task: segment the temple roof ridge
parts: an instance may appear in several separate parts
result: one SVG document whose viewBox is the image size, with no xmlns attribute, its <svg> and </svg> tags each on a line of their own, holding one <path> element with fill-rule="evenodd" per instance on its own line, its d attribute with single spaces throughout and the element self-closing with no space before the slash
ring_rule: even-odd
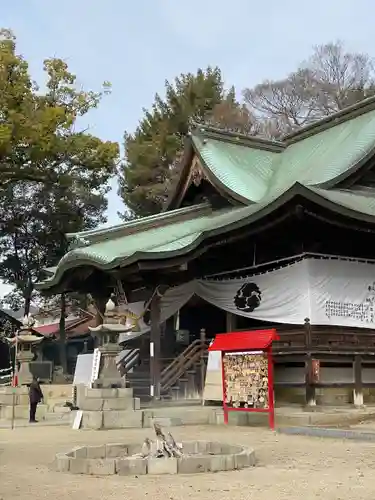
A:
<svg viewBox="0 0 375 500">
<path fill-rule="evenodd" d="M 89 244 L 98 243 L 103 240 L 108 240 L 108 237 L 115 239 L 120 237 L 129 235 L 139 231 L 145 231 L 148 229 L 154 229 L 157 227 L 166 226 L 175 222 L 185 220 L 199 215 L 203 215 L 212 212 L 211 203 L 205 202 L 196 205 L 180 208 L 166 212 L 155 214 L 145 217 L 139 218 L 115 225 L 107 227 L 75 233 L 68 233 L 66 236 L 69 241 L 82 240 L 82 246 Z"/>
<path fill-rule="evenodd" d="M 193 136 L 195 135 L 200 137 L 204 140 L 205 138 L 217 140 L 256 149 L 263 149 L 267 151 L 281 152 L 285 149 L 286 145 L 281 141 L 270 139 L 255 135 L 248 135 L 236 130 L 225 128 L 215 127 L 209 124 L 193 122 L 191 122 L 189 129 L 189 136 Z"/>
<path fill-rule="evenodd" d="M 281 139 L 282 144 L 288 145 L 324 131 L 357 117 L 375 110 L 375 96 L 371 96 L 350 106 L 344 108 L 327 116 L 321 118 L 290 133 L 283 135 Z"/>
</svg>

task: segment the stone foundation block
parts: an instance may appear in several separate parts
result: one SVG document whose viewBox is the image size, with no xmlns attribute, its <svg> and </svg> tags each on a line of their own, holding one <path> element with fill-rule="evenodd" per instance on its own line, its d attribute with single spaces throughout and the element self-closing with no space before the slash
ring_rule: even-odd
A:
<svg viewBox="0 0 375 500">
<path fill-rule="evenodd" d="M 79 408 L 84 411 L 101 411 L 103 410 L 104 402 L 102 399 L 96 398 L 83 398 L 81 401 L 80 407 Z"/>
<path fill-rule="evenodd" d="M 117 397 L 120 398 L 132 398 L 133 396 L 133 389 L 131 388 L 118 388 L 117 391 Z"/>
<path fill-rule="evenodd" d="M 103 459 L 97 458 L 99 459 L 94 459 L 88 460 L 88 474 L 95 475 L 112 475 L 116 473 L 115 463 L 115 459 Z"/>
<path fill-rule="evenodd" d="M 59 472 L 69 472 L 70 468 L 70 459 L 67 455 L 63 454 L 58 454 L 56 455 L 55 464 L 55 470 Z"/>
<path fill-rule="evenodd" d="M 103 412 L 96 412 L 84 411 L 83 413 L 81 426 L 83 429 L 87 429 L 98 430 L 103 428 Z"/>
<path fill-rule="evenodd" d="M 126 398 L 104 399 L 103 402 L 103 409 L 104 411 L 109 410 L 133 410 L 134 408 L 133 398 L 128 397 Z"/>
<path fill-rule="evenodd" d="M 104 459 L 106 456 L 106 448 L 105 444 L 100 446 L 91 446 L 87 447 L 87 458 L 90 459 L 100 459 L 98 458 Z"/>
<path fill-rule="evenodd" d="M 212 458 L 217 458 L 219 457 L 196 456 L 183 456 L 177 459 L 178 463 L 178 472 L 184 474 L 189 474 L 193 473 L 206 472 L 210 470 L 210 464 Z M 222 470 L 221 468 L 217 470 Z"/>
<path fill-rule="evenodd" d="M 19 405 L 15 406 L 15 419 L 29 419 L 29 403 L 24 405 Z M 12 413 L 13 411 L 12 406 L 0 406 L 0 419 L 11 420 L 12 418 Z M 48 405 L 38 405 L 37 409 L 36 418 L 43 421 L 45 417 L 48 410 Z"/>
<path fill-rule="evenodd" d="M 111 458 L 122 458 L 128 456 L 128 446 L 124 444 L 120 443 L 115 443 L 111 444 L 107 444 L 106 447 L 106 457 Z"/>
<path fill-rule="evenodd" d="M 225 467 L 221 470 L 226 470 L 228 471 L 233 470 L 236 468 L 235 455 L 223 455 L 223 458 L 225 458 Z"/>
<path fill-rule="evenodd" d="M 70 459 L 70 465 L 69 472 L 75 474 L 88 474 L 88 468 L 89 462 L 87 459 L 81 458 L 74 458 Z"/>
<path fill-rule="evenodd" d="M 219 455 L 215 456 L 212 456 L 210 459 L 208 469 L 211 472 L 216 472 L 223 471 L 227 470 L 227 457 L 224 455 Z"/>
<path fill-rule="evenodd" d="M 133 409 L 136 410 L 140 410 L 140 398 L 133 398 Z"/>
<path fill-rule="evenodd" d="M 136 428 L 142 428 L 143 422 L 143 416 L 141 411 L 130 411 L 124 410 L 125 411 L 118 410 L 120 411 L 103 411 L 103 427 L 106 429 Z"/>
<path fill-rule="evenodd" d="M 118 475 L 142 475 L 147 474 L 147 459 L 139 458 L 130 457 L 126 458 L 120 458 L 115 460 L 116 466 L 116 471 Z"/>
<path fill-rule="evenodd" d="M 177 474 L 178 470 L 177 458 L 148 458 L 148 474 L 155 475 L 173 474 Z"/>
<path fill-rule="evenodd" d="M 114 388 L 87 388 L 85 394 L 86 398 L 97 398 L 101 399 L 112 398 L 117 398 L 118 396 L 118 389 Z"/>
<path fill-rule="evenodd" d="M 87 447 L 76 447 L 72 449 L 72 453 L 74 458 L 87 458 Z"/>
</svg>

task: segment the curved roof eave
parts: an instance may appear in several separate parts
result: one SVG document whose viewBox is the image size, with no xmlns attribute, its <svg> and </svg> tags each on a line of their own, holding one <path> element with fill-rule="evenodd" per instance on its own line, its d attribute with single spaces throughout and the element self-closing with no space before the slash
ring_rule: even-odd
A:
<svg viewBox="0 0 375 500">
<path fill-rule="evenodd" d="M 145 251 L 137 252 L 127 257 L 120 257 L 108 262 L 101 262 L 97 259 L 87 256 L 81 259 L 76 258 L 70 262 L 66 261 L 62 267 L 58 266 L 54 275 L 49 279 L 42 282 L 38 283 L 37 288 L 41 290 L 45 290 L 58 285 L 66 272 L 81 266 L 90 266 L 103 271 L 111 270 L 120 267 L 127 267 L 138 262 L 150 260 L 157 260 L 164 261 L 175 257 L 187 255 L 198 247 L 202 242 L 210 237 L 217 236 L 232 230 L 241 229 L 241 227 L 257 222 L 299 195 L 310 201 L 315 203 L 332 212 L 337 213 L 362 222 L 370 222 L 374 223 L 375 219 L 374 215 L 363 213 L 325 197 L 323 193 L 317 189 L 303 186 L 302 184 L 296 183 L 292 187 L 275 198 L 270 203 L 264 204 L 255 204 L 246 208 L 253 209 L 247 216 L 233 222 L 209 229 L 198 234 L 196 238 L 187 245 L 176 250 L 162 252 L 152 251 L 149 252 Z"/>
<path fill-rule="evenodd" d="M 331 189 L 344 181 L 349 178 L 354 174 L 358 172 L 367 165 L 371 158 L 375 157 L 375 146 L 369 150 L 361 159 L 356 162 L 346 170 L 338 175 L 329 180 L 325 181 L 321 183 L 314 184 L 313 187 L 324 189 Z"/>
</svg>

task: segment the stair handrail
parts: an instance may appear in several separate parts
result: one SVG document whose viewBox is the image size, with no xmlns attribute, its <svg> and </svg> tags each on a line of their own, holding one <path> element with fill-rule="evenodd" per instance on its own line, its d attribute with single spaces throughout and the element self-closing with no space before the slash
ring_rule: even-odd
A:
<svg viewBox="0 0 375 500">
<path fill-rule="evenodd" d="M 126 374 L 133 368 L 139 358 L 140 354 L 139 349 L 133 349 L 128 353 L 127 353 L 125 357 L 120 361 L 119 365 L 121 365 L 123 373 Z"/>
<path fill-rule="evenodd" d="M 162 371 L 160 382 L 162 390 L 167 390 L 174 385 L 175 382 L 192 366 L 199 360 L 207 349 L 208 343 L 201 340 L 196 340 L 167 367 Z"/>
<path fill-rule="evenodd" d="M 201 359 L 202 355 L 201 350 L 196 350 L 193 355 L 186 359 L 186 363 L 182 365 L 173 372 L 170 372 L 168 377 L 164 381 L 164 383 L 161 383 L 161 387 L 162 391 L 166 391 L 172 387 L 185 373 Z"/>
<path fill-rule="evenodd" d="M 175 365 L 177 365 L 190 354 L 190 351 L 194 350 L 197 346 L 201 346 L 203 349 L 203 343 L 205 348 L 206 347 L 207 347 L 208 342 L 204 342 L 200 339 L 196 339 L 196 340 L 192 342 L 189 346 L 166 367 L 162 370 L 161 374 L 161 378 L 169 371 L 175 367 Z"/>
</svg>

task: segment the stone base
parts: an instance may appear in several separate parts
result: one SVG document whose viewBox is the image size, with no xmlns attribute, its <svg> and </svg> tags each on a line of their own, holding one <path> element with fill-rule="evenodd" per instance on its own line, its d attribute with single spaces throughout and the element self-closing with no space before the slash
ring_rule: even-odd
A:
<svg viewBox="0 0 375 500">
<path fill-rule="evenodd" d="M 83 412 L 81 428 L 86 429 L 110 429 L 121 428 L 142 427 L 143 423 L 143 414 L 139 411 L 140 407 L 140 399 L 133 397 L 133 390 L 128 388 L 88 388 L 77 385 L 77 406 Z M 72 413 L 72 419 L 74 420 L 75 413 Z"/>
<path fill-rule="evenodd" d="M 150 457 L 144 458 L 133 455 L 141 451 L 141 446 L 129 444 L 117 444 L 87 447 L 78 447 L 65 454 L 57 454 L 55 460 L 55 469 L 59 472 L 69 472 L 75 474 L 106 475 L 130 475 L 135 476 L 147 474 L 154 475 L 177 474 L 177 473 L 190 474 L 235 470 L 255 466 L 255 454 L 253 450 L 241 446 L 222 444 L 217 442 L 195 441 L 182 443 L 183 454 L 181 458 L 158 458 Z"/>
<path fill-rule="evenodd" d="M 15 419 L 20 420 L 29 420 L 29 405 L 16 405 L 14 408 L 15 415 Z M 13 410 L 13 406 L 0 406 L 0 420 L 11 420 L 12 418 Z M 39 404 L 37 408 L 36 416 L 37 420 L 44 420 L 48 411 L 48 405 Z"/>
<path fill-rule="evenodd" d="M 125 388 L 126 383 L 125 380 L 118 377 L 114 378 L 100 378 L 94 381 L 93 386 L 93 388 L 99 388 L 97 389 L 104 388 Z"/>
</svg>

